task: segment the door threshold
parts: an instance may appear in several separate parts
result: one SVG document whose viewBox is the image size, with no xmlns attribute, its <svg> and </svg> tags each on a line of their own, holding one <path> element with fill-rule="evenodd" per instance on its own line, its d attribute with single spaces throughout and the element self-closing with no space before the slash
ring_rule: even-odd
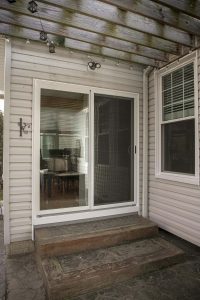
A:
<svg viewBox="0 0 200 300">
<path fill-rule="evenodd" d="M 33 220 L 33 225 L 35 226 L 42 225 L 59 223 L 64 222 L 78 222 L 82 220 L 90 220 L 98 218 L 106 217 L 123 215 L 125 214 L 136 213 L 139 211 L 139 207 L 135 205 L 135 206 L 131 205 L 131 206 L 112 208 L 108 209 L 103 209 L 83 211 L 67 213 L 50 215 L 46 215 L 36 216 Z"/>
</svg>

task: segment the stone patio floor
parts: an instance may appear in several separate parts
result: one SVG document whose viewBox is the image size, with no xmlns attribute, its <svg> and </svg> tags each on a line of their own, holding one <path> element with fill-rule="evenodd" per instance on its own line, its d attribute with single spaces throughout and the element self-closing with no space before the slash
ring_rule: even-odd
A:
<svg viewBox="0 0 200 300">
<path fill-rule="evenodd" d="M 93 293 L 81 296 L 74 300 L 200 300 L 200 249 L 174 236 L 163 231 L 160 231 L 160 236 L 173 243 L 185 251 L 186 255 L 186 258 L 184 262 L 177 265 L 136 278 Z M 6 260 L 3 242 L 3 221 L 0 219 L 0 300 L 45 300 L 45 291 L 43 285 L 42 279 L 37 270 L 35 259 L 33 254 L 13 257 Z"/>
</svg>

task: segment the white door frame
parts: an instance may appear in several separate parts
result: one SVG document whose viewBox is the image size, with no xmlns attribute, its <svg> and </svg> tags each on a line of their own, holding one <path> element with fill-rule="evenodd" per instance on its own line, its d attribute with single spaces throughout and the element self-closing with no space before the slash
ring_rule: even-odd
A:
<svg viewBox="0 0 200 300">
<path fill-rule="evenodd" d="M 138 212 L 139 200 L 139 94 L 115 90 L 96 88 L 80 85 L 45 80 L 35 79 L 33 81 L 33 99 L 32 150 L 32 194 L 32 226 L 62 222 L 66 222 L 102 217 L 113 215 L 129 213 L 134 212 Z M 88 198 L 88 206 L 71 208 L 66 208 L 40 211 L 40 186 L 39 182 L 40 156 L 40 107 L 41 89 L 49 89 L 66 91 L 71 92 L 87 94 L 89 98 L 89 151 L 90 163 L 88 167 L 88 172 L 89 182 L 88 187 L 89 191 Z M 93 148 L 94 142 L 94 93 L 125 97 L 130 98 L 134 98 L 134 144 L 137 150 L 134 156 L 134 203 L 129 202 L 103 206 L 99 207 L 93 205 L 91 200 L 93 196 L 94 186 L 91 178 L 94 178 L 94 163 L 93 165 L 94 157 Z"/>
</svg>

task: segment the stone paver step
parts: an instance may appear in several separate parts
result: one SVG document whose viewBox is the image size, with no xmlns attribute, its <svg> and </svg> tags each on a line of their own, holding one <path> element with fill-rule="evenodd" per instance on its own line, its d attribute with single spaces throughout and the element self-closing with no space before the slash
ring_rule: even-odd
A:
<svg viewBox="0 0 200 300">
<path fill-rule="evenodd" d="M 117 217 L 109 219 L 99 220 L 82 223 L 63 225 L 59 225 L 51 227 L 39 228 L 35 230 L 35 238 L 36 250 L 39 255 L 46 256 L 50 256 L 67 254 L 80 252 L 85 250 L 102 248 L 116 245 L 130 241 L 151 237 L 157 235 L 158 231 L 158 227 L 152 222 L 136 215 L 129 215 L 122 217 Z"/>
<path fill-rule="evenodd" d="M 145 273 L 180 262 L 183 258 L 183 251 L 166 241 L 158 237 L 129 243 L 107 248 L 87 251 L 77 254 L 73 254 L 55 257 L 43 258 L 41 259 L 40 264 L 49 299 L 52 300 L 71 299 L 76 296 L 82 294 L 105 287 L 110 285 L 115 284 Z"/>
</svg>

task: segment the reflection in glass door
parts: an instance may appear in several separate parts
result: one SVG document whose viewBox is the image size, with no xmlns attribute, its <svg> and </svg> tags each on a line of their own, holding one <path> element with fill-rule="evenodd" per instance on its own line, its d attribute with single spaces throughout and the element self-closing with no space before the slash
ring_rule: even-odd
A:
<svg viewBox="0 0 200 300">
<path fill-rule="evenodd" d="M 88 135 L 88 106 L 89 102 L 88 95 L 85 94 L 45 89 L 41 89 L 40 126 L 40 209 L 42 210 L 88 206 L 88 144 L 89 140 Z"/>
<path fill-rule="evenodd" d="M 94 205 L 98 206 L 123 203 L 133 201 L 134 183 L 134 152 L 134 106 L 133 99 L 107 95 L 94 94 L 94 99 Z"/>
</svg>

